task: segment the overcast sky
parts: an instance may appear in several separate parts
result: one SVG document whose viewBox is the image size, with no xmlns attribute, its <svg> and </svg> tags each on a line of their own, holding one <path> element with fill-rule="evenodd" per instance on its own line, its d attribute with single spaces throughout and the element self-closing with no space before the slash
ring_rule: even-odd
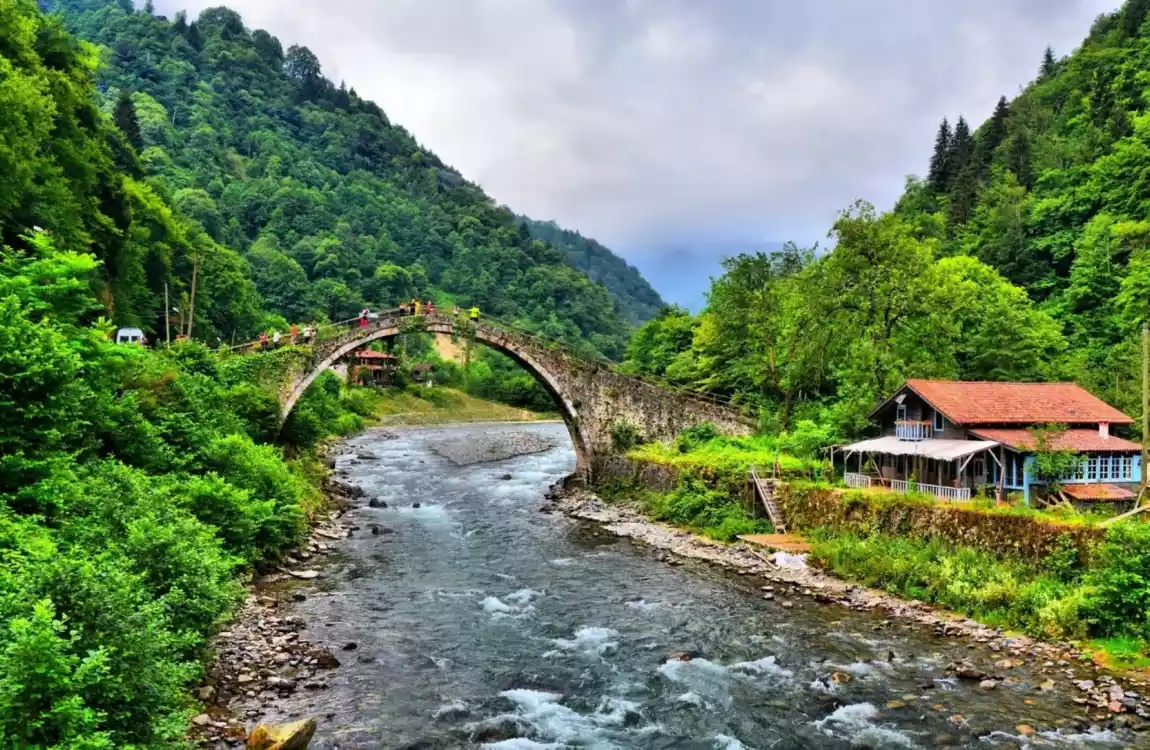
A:
<svg viewBox="0 0 1150 750">
<path fill-rule="evenodd" d="M 1077 46 L 1098 14 L 1116 9 L 1119 0 L 887 0 L 381 0 L 226 0 L 252 28 L 265 28 L 285 42 L 305 44 L 318 55 L 329 78 L 346 81 L 445 160 L 519 213 L 557 222 L 600 240 L 640 266 L 667 298 L 694 305 L 719 256 L 743 244 L 821 241 L 837 212 L 859 197 L 888 208 L 900 193 L 906 174 L 924 172 L 939 119 L 963 114 L 975 125 L 988 115 L 1000 95 L 1012 96 L 1033 77 L 1047 43 L 1062 56 Z M 161 13 L 187 8 L 191 15 L 215 3 L 202 0 L 157 0 Z"/>
</svg>

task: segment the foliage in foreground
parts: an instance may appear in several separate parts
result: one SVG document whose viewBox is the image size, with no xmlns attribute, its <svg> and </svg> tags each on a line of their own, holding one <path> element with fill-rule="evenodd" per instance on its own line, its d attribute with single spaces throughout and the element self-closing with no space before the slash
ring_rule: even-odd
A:
<svg viewBox="0 0 1150 750">
<path fill-rule="evenodd" d="M 832 470 L 827 462 L 816 457 L 827 434 L 813 423 L 798 424 L 794 431 L 777 436 L 763 435 L 744 437 L 732 437 L 720 434 L 710 423 L 686 430 L 673 441 L 666 443 L 653 442 L 640 445 L 626 452 L 628 457 L 664 465 L 698 470 L 709 476 L 720 477 L 733 481 L 742 481 L 752 466 L 765 476 L 777 468 L 782 477 L 830 478 Z"/>
<path fill-rule="evenodd" d="M 301 400 L 280 437 L 300 460 L 286 461 L 284 449 L 273 444 L 279 404 L 254 375 L 268 370 L 257 361 L 223 361 L 199 344 L 181 344 L 166 352 L 111 344 L 88 284 L 98 264 L 91 256 L 57 250 L 46 235 L 26 237 L 27 252 L 0 251 L 0 380 L 5 384 L 0 423 L 15 427 L 0 434 L 0 746 L 27 748 L 152 748 L 179 745 L 192 706 L 186 688 L 199 675 L 203 645 L 243 595 L 239 574 L 301 539 L 307 510 L 317 502 L 313 465 L 306 452 L 333 429 L 358 430 L 369 404 L 344 392 L 335 376 L 324 376 Z"/>
</svg>

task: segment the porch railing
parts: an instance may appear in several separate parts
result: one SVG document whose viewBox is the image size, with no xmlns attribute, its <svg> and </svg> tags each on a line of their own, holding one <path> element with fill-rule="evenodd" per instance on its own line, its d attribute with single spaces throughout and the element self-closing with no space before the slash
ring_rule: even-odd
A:
<svg viewBox="0 0 1150 750">
<path fill-rule="evenodd" d="M 931 437 L 933 433 L 933 426 L 931 422 L 927 421 L 911 421 L 904 420 L 895 422 L 896 437 L 901 440 L 912 441 L 919 441 L 927 439 Z"/>
<path fill-rule="evenodd" d="M 933 484 L 917 483 L 912 484 L 905 480 L 891 479 L 890 484 L 891 489 L 897 492 L 907 493 L 912 491 L 935 495 L 941 499 L 952 500 L 971 500 L 971 489 L 966 487 L 951 487 Z"/>
<path fill-rule="evenodd" d="M 888 486 L 892 491 L 904 493 L 908 493 L 912 491 L 927 494 L 932 494 L 941 499 L 957 501 L 970 500 L 972 496 L 972 489 L 964 487 L 955 487 L 924 483 L 911 483 L 905 480 L 894 479 L 884 480 L 866 474 L 847 472 L 843 476 L 846 487 L 862 489 L 879 486 Z"/>
</svg>

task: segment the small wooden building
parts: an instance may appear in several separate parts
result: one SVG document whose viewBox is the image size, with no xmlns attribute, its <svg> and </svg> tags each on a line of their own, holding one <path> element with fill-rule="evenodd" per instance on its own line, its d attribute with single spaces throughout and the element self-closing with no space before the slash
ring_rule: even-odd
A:
<svg viewBox="0 0 1150 750">
<path fill-rule="evenodd" d="M 1019 492 L 1028 504 L 1034 490 L 1045 491 L 1035 477 L 1035 437 L 1031 428 L 1057 424 L 1068 429 L 1053 436 L 1050 448 L 1070 450 L 1083 456 L 1079 470 L 1057 480 L 1064 495 L 1081 502 L 1120 502 L 1134 498 L 1142 476 L 1140 445 L 1110 433 L 1113 426 L 1132 424 L 1133 420 L 1074 383 L 1017 383 L 910 380 L 869 415 L 879 426 L 880 436 L 845 446 L 847 485 L 855 487 L 884 486 L 900 491 L 928 492 L 944 499 L 967 500 L 980 490 L 993 497 L 998 492 Z"/>
<path fill-rule="evenodd" d="M 383 387 L 391 384 L 398 365 L 397 357 L 389 353 L 364 349 L 354 352 L 348 364 L 348 376 L 349 382 Z"/>
</svg>

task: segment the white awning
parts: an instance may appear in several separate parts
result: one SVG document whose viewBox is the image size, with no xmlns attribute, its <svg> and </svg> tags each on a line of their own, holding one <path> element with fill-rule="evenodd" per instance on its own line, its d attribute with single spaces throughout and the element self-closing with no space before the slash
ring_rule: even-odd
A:
<svg viewBox="0 0 1150 750">
<path fill-rule="evenodd" d="M 997 447 L 998 443 L 991 441 L 928 439 L 917 441 L 902 440 L 893 436 L 885 436 L 844 446 L 842 450 L 849 453 L 875 453 L 891 455 L 907 455 L 920 456 L 940 460 L 953 461 L 979 452 Z"/>
</svg>

